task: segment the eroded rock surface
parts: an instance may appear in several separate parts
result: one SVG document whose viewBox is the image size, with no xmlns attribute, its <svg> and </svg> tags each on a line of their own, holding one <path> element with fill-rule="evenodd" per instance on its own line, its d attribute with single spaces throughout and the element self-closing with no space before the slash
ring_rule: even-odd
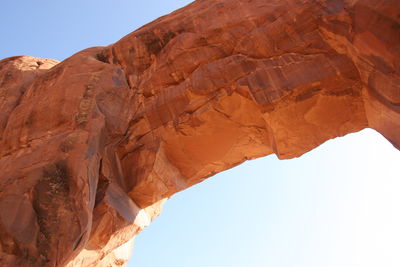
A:
<svg viewBox="0 0 400 267">
<path fill-rule="evenodd" d="M 0 64 L 0 266 L 123 266 L 129 257 L 134 237 L 158 215 L 165 200 L 173 194 L 224 170 L 248 160 L 274 153 L 281 159 L 297 157 L 330 139 L 369 127 L 375 129 L 399 148 L 400 141 L 400 1 L 394 0 L 199 0 L 186 7 L 146 25 L 111 46 L 86 49 L 61 62 L 24 56 L 4 59 Z"/>
</svg>

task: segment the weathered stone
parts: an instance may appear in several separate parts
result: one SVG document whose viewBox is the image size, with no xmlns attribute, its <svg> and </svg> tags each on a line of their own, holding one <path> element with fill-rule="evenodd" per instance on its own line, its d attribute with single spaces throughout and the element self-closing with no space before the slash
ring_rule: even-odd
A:
<svg viewBox="0 0 400 267">
<path fill-rule="evenodd" d="M 0 266 L 123 266 L 126 262 L 133 243 L 132 238 L 159 215 L 163 204 L 168 197 L 217 173 L 248 160 L 274 153 L 281 159 L 297 157 L 330 139 L 369 127 L 378 131 L 399 148 L 400 136 L 400 2 L 396 0 L 199 0 L 151 23 L 107 47 L 88 48 L 61 62 L 24 56 L 3 59 L 0 65 Z"/>
</svg>

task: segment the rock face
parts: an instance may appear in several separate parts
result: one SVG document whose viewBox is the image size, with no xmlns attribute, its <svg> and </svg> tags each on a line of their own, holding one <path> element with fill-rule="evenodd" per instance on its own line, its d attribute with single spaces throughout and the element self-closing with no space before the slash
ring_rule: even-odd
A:
<svg viewBox="0 0 400 267">
<path fill-rule="evenodd" d="M 24 56 L 4 59 L 0 64 L 0 266 L 123 266 L 128 259 L 134 237 L 159 214 L 164 201 L 173 194 L 224 170 L 248 160 L 274 153 L 281 159 L 297 157 L 330 139 L 369 127 L 378 131 L 396 146 L 400 147 L 400 1 L 394 0 L 198 0 L 190 5 L 143 27 L 110 46 L 86 49 L 61 62 Z"/>
</svg>

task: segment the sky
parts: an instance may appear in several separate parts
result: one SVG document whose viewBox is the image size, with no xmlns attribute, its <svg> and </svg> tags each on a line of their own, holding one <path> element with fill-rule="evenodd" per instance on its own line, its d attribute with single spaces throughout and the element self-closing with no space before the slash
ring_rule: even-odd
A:
<svg viewBox="0 0 400 267">
<path fill-rule="evenodd" d="M 247 162 L 233 169 L 221 173 L 172 197 L 166 204 L 162 215 L 158 218 L 135 239 L 135 247 L 129 267 L 336 267 L 400 267 L 400 182 L 398 172 L 400 153 L 379 134 L 372 130 L 369 129 L 332 140 L 297 159 L 279 161 L 275 155 Z M 49 1 L 16 0 L 0 2 L 0 34 L 0 58 L 18 55 L 28 55 L 61 60 L 87 47 L 111 44 L 138 27 L 191 2 L 187 1 L 149 0 L 145 1 L 119 0 L 87 0 Z"/>
</svg>

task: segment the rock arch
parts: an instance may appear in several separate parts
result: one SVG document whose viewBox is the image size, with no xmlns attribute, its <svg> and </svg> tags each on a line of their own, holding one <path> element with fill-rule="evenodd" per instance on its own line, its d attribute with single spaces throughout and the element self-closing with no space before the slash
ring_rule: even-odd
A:
<svg viewBox="0 0 400 267">
<path fill-rule="evenodd" d="M 121 266 L 126 262 L 127 242 L 160 213 L 163 202 L 171 195 L 246 160 L 274 153 L 280 158 L 298 157 L 329 139 L 369 127 L 378 131 L 398 148 L 400 143 L 400 76 L 400 6 L 397 0 L 316 0 L 265 1 L 261 0 L 199 0 L 133 32 L 111 46 L 88 48 L 61 62 L 24 56 L 0 60 L 0 170 L 0 208 L 1 264 L 7 266 Z"/>
</svg>

